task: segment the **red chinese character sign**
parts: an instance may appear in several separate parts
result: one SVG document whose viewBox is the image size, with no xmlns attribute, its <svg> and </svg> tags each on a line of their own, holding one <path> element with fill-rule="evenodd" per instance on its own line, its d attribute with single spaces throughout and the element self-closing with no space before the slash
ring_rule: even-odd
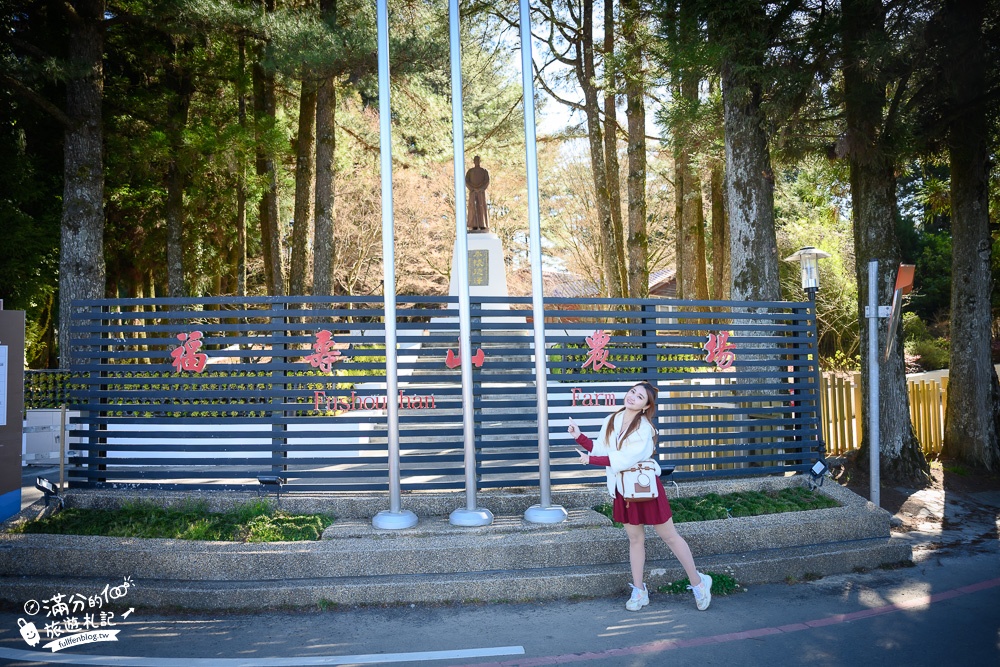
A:
<svg viewBox="0 0 1000 667">
<path fill-rule="evenodd" d="M 450 348 L 447 352 L 445 364 L 449 369 L 453 369 L 459 367 L 461 363 L 460 356 L 455 354 Z M 472 356 L 471 360 L 474 366 L 481 368 L 485 359 L 485 355 L 484 350 L 480 349 Z"/>
<path fill-rule="evenodd" d="M 602 330 L 597 330 L 589 337 L 585 338 L 590 350 L 582 368 L 586 368 L 589 364 L 594 372 L 604 368 L 616 369 L 616 366 L 607 361 L 610 351 L 606 349 L 606 345 L 610 342 L 610 335 Z"/>
<path fill-rule="evenodd" d="M 202 372 L 207 362 L 207 354 L 197 352 L 202 345 L 203 332 L 195 331 L 190 333 L 182 333 L 175 336 L 183 344 L 172 351 L 170 356 L 174 359 L 172 363 L 177 372 L 186 371 L 197 373 Z"/>
<path fill-rule="evenodd" d="M 330 373 L 332 369 L 333 364 L 341 359 L 341 352 L 335 348 L 336 343 L 333 339 L 331 331 L 322 330 L 316 333 L 316 339 L 313 345 L 314 354 L 306 356 L 305 358 L 313 368 L 318 368 L 325 373 Z"/>
<path fill-rule="evenodd" d="M 724 370 L 730 368 L 736 359 L 735 351 L 737 344 L 728 342 L 729 332 L 720 332 L 717 334 L 709 334 L 707 341 L 703 346 L 706 351 L 705 361 L 710 364 L 714 363 L 719 370 Z"/>
</svg>

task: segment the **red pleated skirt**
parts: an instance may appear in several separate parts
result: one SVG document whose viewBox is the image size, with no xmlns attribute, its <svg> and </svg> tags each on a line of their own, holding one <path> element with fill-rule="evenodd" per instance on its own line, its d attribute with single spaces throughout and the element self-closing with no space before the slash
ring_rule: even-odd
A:
<svg viewBox="0 0 1000 667">
<path fill-rule="evenodd" d="M 673 515 L 663 485 L 658 476 L 656 482 L 658 489 L 658 495 L 656 499 L 640 502 L 626 501 L 620 493 L 616 491 L 613 507 L 613 520 L 620 523 L 639 525 L 657 525 L 667 522 Z"/>
</svg>

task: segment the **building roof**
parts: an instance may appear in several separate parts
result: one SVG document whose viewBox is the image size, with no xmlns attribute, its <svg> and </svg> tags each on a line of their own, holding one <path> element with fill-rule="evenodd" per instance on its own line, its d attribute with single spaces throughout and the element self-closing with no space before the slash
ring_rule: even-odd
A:
<svg viewBox="0 0 1000 667">
<path fill-rule="evenodd" d="M 543 291 L 545 296 L 561 298 L 597 298 L 601 296 L 598 287 L 590 280 L 574 273 L 563 271 L 543 271 Z M 655 270 L 649 277 L 649 289 L 650 295 L 672 298 L 676 297 L 676 275 L 673 268 Z M 522 268 L 511 273 L 508 291 L 514 296 L 530 296 L 532 287 L 530 269 Z"/>
</svg>

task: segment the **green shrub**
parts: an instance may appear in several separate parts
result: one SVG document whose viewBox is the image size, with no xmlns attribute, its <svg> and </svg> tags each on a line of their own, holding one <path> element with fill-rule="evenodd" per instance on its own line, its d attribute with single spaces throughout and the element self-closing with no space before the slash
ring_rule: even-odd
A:
<svg viewBox="0 0 1000 667">
<path fill-rule="evenodd" d="M 902 323 L 905 341 L 915 341 L 928 340 L 932 338 L 930 331 L 926 323 L 924 323 L 916 313 L 910 312 L 903 312 Z"/>
<path fill-rule="evenodd" d="M 915 363 L 924 371 L 938 370 L 949 367 L 949 342 L 942 338 L 908 341 L 904 345 L 906 354 L 915 358 Z"/>
<path fill-rule="evenodd" d="M 264 499 L 243 504 L 226 513 L 211 513 L 205 501 L 188 501 L 172 507 L 162 507 L 154 503 L 141 501 L 125 503 L 117 510 L 66 508 L 43 520 L 27 522 L 14 528 L 11 532 L 110 536 L 117 537 L 164 538 L 190 540 L 252 542 L 298 541 L 314 541 L 320 539 L 324 529 L 332 523 L 332 517 L 323 515 L 294 515 L 276 510 Z"/>
<path fill-rule="evenodd" d="M 749 491 L 720 495 L 712 493 L 700 496 L 670 499 L 674 522 L 679 523 L 753 516 L 836 507 L 838 503 L 829 497 L 804 487 L 792 487 L 775 491 Z M 612 519 L 612 506 L 610 503 L 593 508 Z"/>
</svg>

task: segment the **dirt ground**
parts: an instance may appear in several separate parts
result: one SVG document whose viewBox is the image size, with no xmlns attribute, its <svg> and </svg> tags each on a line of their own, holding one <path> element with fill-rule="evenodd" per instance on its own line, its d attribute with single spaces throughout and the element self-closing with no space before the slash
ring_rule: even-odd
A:
<svg viewBox="0 0 1000 667">
<path fill-rule="evenodd" d="M 931 483 L 922 489 L 882 484 L 880 491 L 880 505 L 894 516 L 893 534 L 910 533 L 912 537 L 924 536 L 930 539 L 923 546 L 931 550 L 951 547 L 970 548 L 997 541 L 1000 516 L 1000 474 L 978 470 L 957 462 L 946 460 L 931 461 Z M 870 497 L 868 470 L 861 470 L 849 456 L 843 464 L 831 470 L 835 480 L 863 497 Z"/>
</svg>

